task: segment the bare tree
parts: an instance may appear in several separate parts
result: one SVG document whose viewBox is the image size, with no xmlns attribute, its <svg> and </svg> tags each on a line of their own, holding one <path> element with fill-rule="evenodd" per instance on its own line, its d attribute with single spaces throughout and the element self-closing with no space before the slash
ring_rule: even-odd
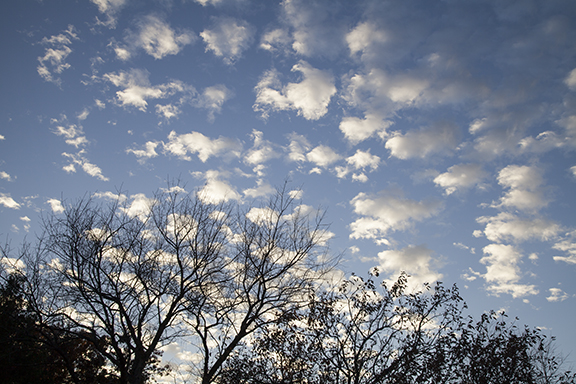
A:
<svg viewBox="0 0 576 384">
<path fill-rule="evenodd" d="M 244 209 L 224 204 L 212 204 L 194 194 L 182 193 L 182 188 L 175 186 L 159 193 L 138 209 L 117 198 L 112 204 L 99 205 L 89 197 L 67 206 L 63 214 L 51 214 L 43 220 L 45 232 L 35 248 L 25 247 L 20 259 L 26 263 L 26 271 L 21 273 L 27 284 L 26 299 L 43 323 L 61 332 L 66 332 L 86 340 L 114 366 L 121 383 L 142 384 L 149 378 L 159 348 L 173 341 L 185 341 L 195 346 L 203 362 L 193 369 L 203 383 L 214 382 L 224 363 L 242 340 L 257 329 L 276 320 L 281 314 L 305 302 L 315 280 L 321 277 L 326 265 L 324 249 L 325 231 L 319 213 L 309 218 L 307 208 L 296 204 L 284 186 L 266 205 Z"/>
<path fill-rule="evenodd" d="M 202 364 L 196 369 L 204 384 L 216 381 L 224 364 L 230 357 L 232 353 L 247 336 L 267 325 L 278 322 L 282 316 L 305 305 L 316 284 L 332 264 L 327 261 L 325 252 L 326 228 L 322 224 L 322 214 L 316 211 L 312 219 L 308 214 L 308 207 L 297 205 L 285 188 L 277 192 L 266 205 L 238 211 L 230 221 L 231 241 L 224 271 L 226 278 L 223 284 L 213 287 L 214 291 L 205 293 L 202 310 L 188 312 L 187 322 L 194 331 L 196 343 L 202 356 Z"/>
</svg>

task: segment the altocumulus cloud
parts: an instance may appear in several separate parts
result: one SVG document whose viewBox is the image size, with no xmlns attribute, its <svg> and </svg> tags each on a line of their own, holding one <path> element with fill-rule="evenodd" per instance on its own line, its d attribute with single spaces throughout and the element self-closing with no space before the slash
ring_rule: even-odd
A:
<svg viewBox="0 0 576 384">
<path fill-rule="evenodd" d="M 256 87 L 257 96 L 256 101 L 253 107 L 255 111 L 260 112 L 265 119 L 269 116 L 270 111 L 296 110 L 298 114 L 309 120 L 317 120 L 326 114 L 328 110 L 327 108 L 331 98 L 336 93 L 336 89 L 332 75 L 325 71 L 314 68 L 305 61 L 301 61 L 292 67 L 292 72 L 300 72 L 303 77 L 302 81 L 298 83 L 289 83 L 283 86 L 281 84 L 278 72 L 274 70 L 266 72 Z"/>
</svg>

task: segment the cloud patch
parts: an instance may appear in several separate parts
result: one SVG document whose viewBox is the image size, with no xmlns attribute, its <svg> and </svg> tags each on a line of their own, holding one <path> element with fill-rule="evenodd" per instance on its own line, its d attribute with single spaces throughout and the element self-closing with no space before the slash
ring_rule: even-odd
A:
<svg viewBox="0 0 576 384">
<path fill-rule="evenodd" d="M 483 277 L 488 285 L 488 291 L 497 296 L 501 294 L 510 294 L 513 298 L 524 297 L 530 295 L 535 295 L 539 292 L 535 285 L 519 284 L 521 278 L 519 265 L 522 257 L 521 253 L 514 247 L 510 245 L 496 244 L 491 244 L 483 248 L 485 256 L 480 259 L 481 263 L 487 265 L 487 270 Z"/>
<path fill-rule="evenodd" d="M 199 34 L 206 45 L 206 52 L 211 51 L 215 55 L 222 58 L 225 64 L 232 65 L 241 57 L 242 53 L 251 45 L 255 31 L 253 27 L 245 21 L 231 18 L 220 18 L 216 20 L 212 29 L 206 29 Z"/>
<path fill-rule="evenodd" d="M 421 201 L 417 201 L 405 198 L 401 194 L 388 191 L 381 191 L 379 195 L 375 196 L 371 196 L 364 193 L 360 193 L 350 201 L 355 213 L 363 216 L 350 224 L 351 231 L 350 238 L 357 239 L 373 239 L 377 241 L 387 234 L 388 232 L 404 230 L 410 227 L 413 222 L 421 221 L 434 215 L 442 208 L 442 204 L 438 201 L 433 199 Z"/>
<path fill-rule="evenodd" d="M 39 64 L 37 68 L 38 74 L 46 81 L 51 82 L 57 85 L 61 85 L 61 79 L 57 76 L 70 67 L 70 64 L 65 61 L 72 51 L 70 47 L 73 40 L 79 40 L 78 35 L 74 25 L 69 25 L 67 29 L 62 33 L 49 38 L 45 37 L 39 42 L 46 47 L 44 56 L 38 57 Z"/>
<path fill-rule="evenodd" d="M 274 70 L 266 72 L 255 88 L 257 95 L 256 101 L 253 108 L 256 112 L 261 112 L 263 118 L 268 118 L 270 111 L 275 111 L 296 110 L 298 114 L 308 120 L 318 120 L 327 113 L 329 104 L 332 97 L 336 92 L 333 77 L 327 72 L 314 68 L 305 61 L 301 61 L 292 67 L 292 72 L 300 72 L 303 78 L 301 82 L 297 83 L 289 83 L 283 86 L 280 81 L 278 72 Z"/>
<path fill-rule="evenodd" d="M 445 190 L 446 195 L 449 195 L 457 191 L 467 189 L 480 184 L 489 175 L 482 168 L 482 166 L 478 164 L 461 164 L 452 166 L 446 172 L 439 175 L 434 178 L 434 183 Z"/>
</svg>

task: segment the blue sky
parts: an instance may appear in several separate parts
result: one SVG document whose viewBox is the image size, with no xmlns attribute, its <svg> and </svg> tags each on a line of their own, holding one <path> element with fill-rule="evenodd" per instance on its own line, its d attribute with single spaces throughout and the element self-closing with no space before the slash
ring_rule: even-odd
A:
<svg viewBox="0 0 576 384">
<path fill-rule="evenodd" d="M 118 192 L 136 209 L 170 178 L 179 178 L 190 192 L 205 190 L 213 200 L 247 204 L 270 193 L 286 179 L 302 190 L 305 205 L 326 207 L 333 253 L 343 253 L 342 272 L 363 275 L 376 265 L 388 280 L 407 270 L 413 284 L 438 280 L 459 286 L 473 313 L 502 308 L 525 324 L 542 327 L 558 337 L 561 350 L 568 354 L 576 343 L 576 192 L 576 3 L 570 0 L 473 1 L 195 0 L 105 0 L 45 1 L 9 1 L 1 11 L 0 196 L 0 235 L 15 247 L 25 238 L 32 240 L 40 232 L 41 212 L 60 211 L 59 199 L 71 200 L 88 195 L 104 201 Z"/>
</svg>

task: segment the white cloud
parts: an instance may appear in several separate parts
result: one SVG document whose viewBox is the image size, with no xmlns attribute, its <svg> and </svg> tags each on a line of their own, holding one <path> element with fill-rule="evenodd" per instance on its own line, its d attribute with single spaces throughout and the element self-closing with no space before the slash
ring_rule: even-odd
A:
<svg viewBox="0 0 576 384">
<path fill-rule="evenodd" d="M 65 211 L 65 210 L 60 200 L 54 199 L 48 199 L 47 202 L 49 204 L 52 211 L 52 212 L 57 213 L 61 213 Z"/>
<path fill-rule="evenodd" d="M 117 100 L 121 106 L 134 106 L 142 111 L 146 111 L 147 103 L 146 99 L 152 98 L 153 99 L 161 98 L 165 96 L 165 91 L 160 87 L 151 85 L 148 78 L 149 75 L 147 71 L 138 69 L 133 69 L 129 72 L 121 71 L 117 74 L 113 73 L 104 74 L 104 78 L 118 87 L 124 88 L 124 89 L 116 92 Z"/>
<path fill-rule="evenodd" d="M 245 189 L 243 192 L 245 196 L 252 198 L 267 196 L 274 194 L 276 191 L 276 189 L 272 187 L 269 183 L 267 183 L 262 180 L 258 180 L 257 182 L 257 186 L 254 188 Z"/>
<path fill-rule="evenodd" d="M 216 20 L 215 26 L 210 30 L 205 30 L 199 34 L 206 44 L 206 52 L 211 51 L 217 56 L 222 58 L 227 65 L 231 65 L 241 57 L 242 52 L 248 48 L 252 42 L 254 32 L 254 28 L 245 21 L 231 18 L 221 18 Z"/>
<path fill-rule="evenodd" d="M 576 90 L 576 68 L 572 70 L 565 79 L 565 84 L 572 90 Z"/>
<path fill-rule="evenodd" d="M 547 241 L 553 239 L 557 236 L 561 229 L 557 223 L 540 218 L 530 219 L 522 219 L 510 213 L 503 212 L 493 217 L 479 217 L 476 221 L 482 224 L 486 224 L 484 232 L 487 239 L 494 242 L 510 241 L 514 241 L 518 242 L 525 241 L 532 239 L 538 239 L 543 241 Z"/>
<path fill-rule="evenodd" d="M 10 195 L 11 194 L 0 193 L 0 205 L 2 205 L 8 208 L 14 209 L 18 209 L 20 208 L 20 204 L 15 201 Z"/>
<path fill-rule="evenodd" d="M 12 177 L 6 172 L 4 171 L 0 171 L 0 179 L 3 179 L 8 181 L 12 181 Z"/>
<path fill-rule="evenodd" d="M 183 47 L 194 42 L 196 38 L 192 32 L 187 30 L 179 31 L 172 29 L 168 23 L 155 15 L 147 15 L 138 20 L 137 25 L 137 31 L 128 33 L 126 40 L 130 47 L 143 49 L 148 54 L 156 59 L 161 59 L 168 55 L 177 55 L 183 48 Z"/>
<path fill-rule="evenodd" d="M 550 296 L 545 299 L 550 302 L 560 302 L 565 300 L 570 297 L 567 293 L 558 288 L 550 288 L 549 291 L 550 292 Z"/>
<path fill-rule="evenodd" d="M 168 142 L 163 144 L 164 150 L 184 160 L 190 161 L 191 159 L 188 153 L 197 154 L 199 159 L 203 162 L 207 161 L 210 156 L 229 155 L 236 157 L 240 156 L 241 144 L 237 141 L 232 139 L 220 137 L 213 140 L 198 132 L 193 132 L 186 134 L 178 135 L 175 131 L 171 131 L 168 137 Z"/>
<path fill-rule="evenodd" d="M 307 139 L 303 136 L 293 132 L 289 135 L 290 143 L 287 149 L 289 153 L 288 157 L 290 161 L 302 162 L 306 161 L 306 153 L 310 150 L 311 146 Z"/>
<path fill-rule="evenodd" d="M 65 142 L 69 145 L 71 145 L 77 148 L 85 145 L 89 143 L 84 134 L 82 126 L 67 123 L 67 117 L 64 115 L 62 115 L 60 121 L 52 118 L 52 123 L 59 123 L 56 127 L 52 132 L 57 135 L 65 138 Z"/>
<path fill-rule="evenodd" d="M 378 156 L 370 154 L 370 151 L 363 151 L 358 149 L 355 154 L 347 158 L 346 162 L 357 170 L 359 169 L 363 169 L 369 168 L 374 172 L 378 167 L 381 159 Z"/>
<path fill-rule="evenodd" d="M 351 31 L 346 35 L 346 39 L 351 55 L 354 55 L 359 52 L 363 52 L 369 49 L 374 44 L 379 43 L 383 43 L 387 41 L 387 37 L 385 33 L 377 28 L 377 26 L 370 22 L 364 22 L 359 24 Z"/>
<path fill-rule="evenodd" d="M 529 295 L 534 295 L 538 293 L 536 286 L 523 284 L 518 283 L 521 277 L 518 265 L 521 261 L 522 255 L 512 245 L 495 244 L 491 244 L 483 248 L 485 256 L 479 261 L 487 266 L 487 272 L 483 276 L 486 281 L 489 285 L 488 290 L 497 296 L 504 293 L 511 294 L 513 298 L 523 297 Z"/>
<path fill-rule="evenodd" d="M 202 189 L 197 194 L 198 196 L 203 202 L 211 204 L 217 204 L 222 202 L 226 202 L 230 200 L 240 200 L 241 196 L 228 182 L 221 180 L 224 174 L 218 171 L 212 170 L 208 170 L 203 176 L 206 180 L 206 182 Z"/>
<path fill-rule="evenodd" d="M 350 225 L 351 231 L 350 237 L 355 239 L 364 238 L 377 240 L 391 231 L 403 230 L 407 228 L 415 221 L 421 221 L 437 213 L 441 207 L 441 202 L 434 200 L 418 201 L 407 199 L 400 195 L 391 193 L 386 191 L 382 191 L 379 196 L 370 196 L 364 193 L 360 193 L 351 200 L 355 213 L 364 216 L 356 220 Z"/>
<path fill-rule="evenodd" d="M 208 110 L 208 117 L 209 121 L 213 121 L 216 113 L 220 113 L 223 105 L 225 101 L 229 100 L 232 96 L 232 92 L 225 85 L 219 84 L 221 85 L 217 85 L 205 88 L 203 92 L 197 99 L 194 104 L 198 107 Z"/>
<path fill-rule="evenodd" d="M 253 139 L 254 143 L 252 148 L 245 154 L 244 162 L 251 165 L 256 165 L 261 164 L 271 159 L 280 157 L 280 154 L 274 149 L 274 145 L 270 142 L 263 139 L 263 133 L 254 129 L 251 135 Z"/>
<path fill-rule="evenodd" d="M 376 114 L 366 113 L 364 120 L 356 117 L 344 117 L 340 123 L 339 128 L 349 142 L 353 144 L 356 144 L 369 138 L 377 134 L 380 138 L 384 139 L 387 135 L 386 129 L 392 124 L 390 121 L 383 120 L 379 115 Z"/>
<path fill-rule="evenodd" d="M 565 262 L 571 264 L 576 264 L 576 231 L 573 231 L 566 234 L 564 238 L 560 241 L 554 244 L 552 248 L 558 250 L 568 253 L 568 256 L 555 256 L 552 258 L 556 261 L 560 261 Z"/>
<path fill-rule="evenodd" d="M 3 257 L 1 258 L 0 259 L 0 264 L 5 271 L 5 272 L 9 274 L 13 274 L 17 272 L 25 274 L 25 270 L 26 266 L 24 262 L 22 260 L 14 258 L 7 257 Z"/>
<path fill-rule="evenodd" d="M 400 159 L 419 158 L 425 158 L 431 155 L 440 153 L 444 154 L 453 151 L 458 144 L 459 131 L 456 126 L 449 124 L 438 124 L 430 128 L 416 131 L 412 130 L 403 135 L 397 131 L 386 143 L 385 147 L 390 150 L 391 155 Z"/>
<path fill-rule="evenodd" d="M 261 39 L 260 48 L 270 51 L 274 51 L 279 50 L 285 51 L 290 46 L 291 40 L 289 33 L 286 29 L 279 28 L 267 32 L 263 35 Z"/>
<path fill-rule="evenodd" d="M 420 78 L 406 75 L 402 75 L 390 76 L 383 71 L 375 68 L 370 70 L 367 74 L 355 74 L 346 79 L 347 86 L 343 95 L 343 99 L 353 106 L 362 108 L 366 110 L 378 110 L 385 114 L 392 114 L 395 110 L 415 105 L 426 100 L 423 96 L 429 86 L 429 82 Z"/>
<path fill-rule="evenodd" d="M 481 165 L 477 164 L 461 164 L 452 166 L 446 172 L 439 175 L 434 178 L 434 183 L 439 186 L 445 189 L 445 193 L 449 195 L 459 190 L 469 188 L 482 182 L 487 177 L 487 173 L 483 170 Z"/>
<path fill-rule="evenodd" d="M 155 202 L 155 198 L 147 198 L 144 194 L 140 193 L 138 194 L 132 195 L 129 197 L 133 200 L 128 207 L 122 207 L 120 208 L 124 213 L 130 217 L 137 217 L 141 220 L 144 221 L 146 217 L 150 212 L 150 210 Z"/>
<path fill-rule="evenodd" d="M 129 71 L 121 71 L 117 73 L 110 73 L 104 74 L 103 78 L 116 86 L 123 89 L 116 92 L 116 102 L 123 107 L 134 107 L 145 112 L 148 104 L 147 99 L 161 99 L 178 94 L 183 94 L 182 100 L 187 100 L 196 94 L 196 90 L 192 87 L 179 81 L 173 81 L 163 84 L 152 86 L 149 80 L 149 75 L 148 71 L 140 69 L 132 69 Z"/>
<path fill-rule="evenodd" d="M 0 134 L 0 140 L 5 140 L 5 136 L 4 136 Z"/>
<path fill-rule="evenodd" d="M 284 13 L 283 21 L 288 23 L 292 31 L 292 48 L 297 54 L 307 56 L 319 56 L 332 57 L 343 47 L 344 37 L 344 29 L 334 17 L 334 7 L 332 1 L 323 1 L 285 0 L 280 3 Z"/>
<path fill-rule="evenodd" d="M 253 107 L 255 111 L 262 112 L 262 116 L 266 119 L 269 115 L 269 111 L 295 110 L 307 120 L 317 120 L 327 113 L 331 97 L 336 93 L 336 89 L 333 77 L 327 72 L 312 67 L 304 61 L 301 61 L 292 67 L 292 71 L 301 73 L 303 77 L 302 81 L 298 83 L 292 83 L 282 86 L 278 77 L 278 73 L 274 70 L 266 72 L 258 84 L 255 88 L 257 95 L 256 101 Z"/>
<path fill-rule="evenodd" d="M 341 156 L 334 151 L 334 150 L 329 147 L 323 145 L 319 145 L 309 152 L 306 156 L 308 161 L 312 162 L 321 167 L 325 168 L 331 164 L 341 159 Z"/>
<path fill-rule="evenodd" d="M 408 280 L 408 291 L 421 288 L 423 283 L 433 283 L 441 279 L 444 275 L 433 269 L 433 265 L 437 263 L 432 256 L 434 252 L 423 245 L 415 246 L 411 245 L 407 247 L 399 250 L 389 250 L 378 253 L 379 269 L 392 274 L 388 279 L 388 283 L 393 284 L 402 271 L 407 273 L 411 276 Z"/>
<path fill-rule="evenodd" d="M 170 104 L 162 105 L 158 104 L 155 106 L 157 115 L 164 117 L 164 119 L 168 121 L 172 118 L 177 117 L 181 112 L 180 108 L 178 106 Z"/>
<path fill-rule="evenodd" d="M 102 22 L 97 18 L 98 23 L 106 26 L 110 28 L 115 28 L 117 21 L 117 15 L 123 7 L 127 4 L 128 0 L 89 0 L 98 7 L 98 10 L 106 16 L 107 20 Z"/>
<path fill-rule="evenodd" d="M 97 165 L 93 164 L 84 156 L 85 151 L 84 149 L 75 154 L 72 154 L 64 152 L 62 155 L 70 159 L 70 163 L 62 168 L 69 173 L 73 173 L 76 171 L 75 166 L 76 165 L 80 166 L 84 172 L 103 181 L 108 181 L 109 179 L 103 175 L 102 171 Z"/>
<path fill-rule="evenodd" d="M 510 165 L 500 170 L 498 177 L 498 182 L 505 187 L 516 189 L 522 189 L 533 190 L 540 186 L 543 182 L 541 172 L 537 167 L 526 166 Z"/>
<path fill-rule="evenodd" d="M 106 199 L 120 202 L 124 202 L 127 198 L 127 196 L 123 194 L 119 193 L 115 193 L 108 191 L 106 192 L 97 192 L 92 195 L 93 197 Z"/>
<path fill-rule="evenodd" d="M 72 53 L 72 49 L 68 46 L 72 44 L 72 40 L 77 40 L 78 38 L 77 33 L 73 25 L 69 25 L 67 30 L 60 34 L 52 36 L 49 38 L 44 37 L 41 41 L 42 45 L 47 45 L 44 56 L 38 57 L 39 65 L 37 69 L 38 74 L 45 80 L 60 85 L 61 79 L 53 75 L 55 74 L 60 74 L 65 70 L 70 68 L 70 64 L 66 62 L 67 57 Z"/>
<path fill-rule="evenodd" d="M 499 184 L 509 189 L 500 200 L 499 204 L 494 203 L 492 206 L 497 208 L 506 207 L 532 211 L 540 209 L 548 204 L 548 200 L 545 198 L 541 187 L 543 183 L 542 172 L 539 168 L 532 166 L 527 166 L 509 165 L 500 171 L 498 177 Z"/>
<path fill-rule="evenodd" d="M 152 158 L 158 156 L 156 149 L 160 142 L 146 142 L 143 149 L 131 149 L 133 148 L 126 149 L 126 153 L 132 153 L 137 157 L 139 162 L 143 162 L 147 159 Z"/>
</svg>

